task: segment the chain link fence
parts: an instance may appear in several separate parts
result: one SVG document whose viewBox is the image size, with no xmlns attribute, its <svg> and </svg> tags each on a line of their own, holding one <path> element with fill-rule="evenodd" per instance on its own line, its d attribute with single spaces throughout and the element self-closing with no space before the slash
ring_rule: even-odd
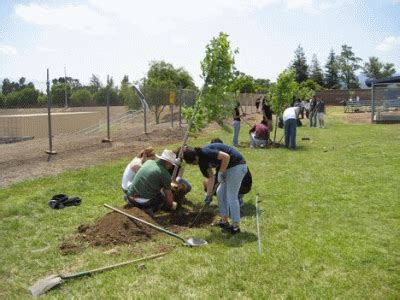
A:
<svg viewBox="0 0 400 300">
<path fill-rule="evenodd" d="M 129 87 L 129 99 L 122 98 L 118 89 L 110 86 L 101 89 L 93 94 L 86 90 L 70 92 L 57 96 L 49 82 L 48 95 L 33 89 L 24 93 L 29 96 L 19 95 L 0 95 L 0 186 L 4 186 L 4 182 L 8 180 L 13 171 L 17 172 L 38 161 L 69 161 L 73 164 L 85 166 L 87 162 L 82 154 L 93 153 L 100 151 L 109 152 L 110 156 L 118 157 L 118 145 L 127 153 L 136 147 L 147 147 L 157 135 L 167 135 L 171 131 L 185 125 L 185 121 L 181 116 L 182 105 L 193 106 L 196 98 L 196 92 L 192 90 L 165 90 L 149 89 L 144 92 L 149 108 L 145 113 L 132 86 Z"/>
</svg>

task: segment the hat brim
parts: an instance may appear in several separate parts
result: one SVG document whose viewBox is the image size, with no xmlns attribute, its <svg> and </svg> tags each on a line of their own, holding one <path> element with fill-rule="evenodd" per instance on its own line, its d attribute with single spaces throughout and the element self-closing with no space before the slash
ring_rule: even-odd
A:
<svg viewBox="0 0 400 300">
<path fill-rule="evenodd" d="M 156 154 L 154 155 L 159 159 L 170 162 L 172 164 L 175 166 L 179 166 L 178 165 L 176 161 L 171 161 L 171 160 L 164 157 L 160 156 Z"/>
</svg>

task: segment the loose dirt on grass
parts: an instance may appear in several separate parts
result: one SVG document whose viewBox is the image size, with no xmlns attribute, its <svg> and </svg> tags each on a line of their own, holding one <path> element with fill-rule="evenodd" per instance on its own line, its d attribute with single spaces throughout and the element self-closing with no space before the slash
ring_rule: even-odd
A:
<svg viewBox="0 0 400 300">
<path fill-rule="evenodd" d="M 134 244 L 148 241 L 157 237 L 161 232 L 149 226 L 117 212 L 110 212 L 97 220 L 92 224 L 81 224 L 77 229 L 75 236 L 68 238 L 60 244 L 60 251 L 65 255 L 79 252 L 87 246 L 100 247 L 104 247 L 125 244 L 135 245 Z M 188 209 L 185 205 L 179 212 L 160 212 L 153 218 L 139 208 L 126 205 L 121 210 L 147 222 L 166 229 L 175 233 L 179 233 L 189 228 L 198 212 L 195 208 Z M 198 218 L 194 227 L 200 227 L 207 226 L 212 223 L 215 217 L 214 213 L 209 211 L 203 211 Z M 186 204 L 191 204 L 187 199 Z"/>
<path fill-rule="evenodd" d="M 344 114 L 344 120 L 349 123 L 359 123 L 364 124 L 371 123 L 371 113 L 369 112 L 356 112 L 352 113 L 348 113 Z"/>
</svg>

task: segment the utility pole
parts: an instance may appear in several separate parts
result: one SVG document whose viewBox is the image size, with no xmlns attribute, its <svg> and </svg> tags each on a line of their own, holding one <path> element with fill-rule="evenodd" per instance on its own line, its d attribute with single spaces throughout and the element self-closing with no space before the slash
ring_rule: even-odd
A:
<svg viewBox="0 0 400 300">
<path fill-rule="evenodd" d="M 64 67 L 64 79 L 65 83 L 64 81 L 65 87 L 65 108 L 68 108 L 68 104 L 67 93 L 67 87 L 66 72 L 66 67 Z"/>
</svg>

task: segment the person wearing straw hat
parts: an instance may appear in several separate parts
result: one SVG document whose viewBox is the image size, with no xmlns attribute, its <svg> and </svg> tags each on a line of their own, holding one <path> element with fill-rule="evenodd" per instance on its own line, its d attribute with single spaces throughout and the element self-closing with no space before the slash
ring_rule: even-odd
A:
<svg viewBox="0 0 400 300">
<path fill-rule="evenodd" d="M 151 215 L 164 205 L 175 211 L 177 204 L 174 200 L 171 189 L 171 176 L 168 170 L 170 170 L 179 165 L 179 161 L 176 157 L 176 155 L 173 151 L 165 149 L 160 156 L 156 154 L 157 160 L 147 160 L 138 171 L 128 189 L 127 198 L 128 202 L 133 205 L 142 209 Z"/>
</svg>

